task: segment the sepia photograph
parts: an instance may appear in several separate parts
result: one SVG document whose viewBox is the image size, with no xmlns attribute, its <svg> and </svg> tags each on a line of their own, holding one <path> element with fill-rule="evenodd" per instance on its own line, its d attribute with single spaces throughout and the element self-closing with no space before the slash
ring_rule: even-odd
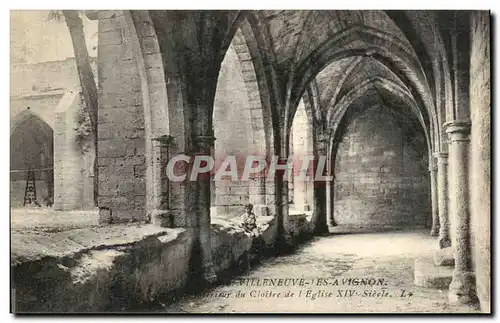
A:
<svg viewBox="0 0 500 323">
<path fill-rule="evenodd" d="M 382 10 L 117 10 L 9 10 L 10 148 L 9 152 L 10 224 L 10 314 L 35 314 L 214 314 L 492 314 L 491 234 L 492 13 L 487 10 Z"/>
</svg>

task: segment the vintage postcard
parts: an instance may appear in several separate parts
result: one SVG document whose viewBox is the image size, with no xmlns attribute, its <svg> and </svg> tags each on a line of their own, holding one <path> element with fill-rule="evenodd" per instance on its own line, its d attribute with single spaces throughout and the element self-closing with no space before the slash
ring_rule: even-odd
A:
<svg viewBox="0 0 500 323">
<path fill-rule="evenodd" d="M 193 313 L 385 313 L 460 313 L 491 314 L 490 210 L 491 156 L 491 31 L 489 10 L 10 10 L 10 195 L 11 313 L 39 313 Z"/>
</svg>

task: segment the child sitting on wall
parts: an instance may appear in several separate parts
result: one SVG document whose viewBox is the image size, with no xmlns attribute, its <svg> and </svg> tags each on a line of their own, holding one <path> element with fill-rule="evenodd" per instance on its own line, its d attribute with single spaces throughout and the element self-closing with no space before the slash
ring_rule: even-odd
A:
<svg viewBox="0 0 500 323">
<path fill-rule="evenodd" d="M 253 204 L 245 204 L 245 213 L 241 217 L 243 222 L 239 225 L 245 230 L 245 232 L 251 235 L 252 239 L 252 245 L 249 253 L 253 255 L 248 259 L 248 266 L 252 262 L 260 262 L 260 259 L 264 256 L 263 252 L 264 252 L 265 243 L 260 235 L 260 232 L 257 226 L 256 220 L 256 216 L 253 212 Z"/>
<path fill-rule="evenodd" d="M 253 204 L 246 204 L 245 207 L 245 213 L 241 216 L 242 218 L 242 223 L 241 225 L 245 231 L 252 234 L 253 237 L 255 237 L 259 235 L 259 234 L 256 222 L 256 217 L 254 213 L 252 212 L 253 208 Z"/>
</svg>

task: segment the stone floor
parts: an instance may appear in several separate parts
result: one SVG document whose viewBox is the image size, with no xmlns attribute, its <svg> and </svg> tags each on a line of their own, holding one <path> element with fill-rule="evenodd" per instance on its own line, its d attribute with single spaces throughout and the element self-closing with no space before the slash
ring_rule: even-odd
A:
<svg viewBox="0 0 500 323">
<path fill-rule="evenodd" d="M 186 296 L 178 302 L 164 307 L 161 311 L 166 312 L 222 313 L 226 312 L 251 313 L 293 312 L 298 313 L 454 313 L 462 312 L 475 313 L 473 308 L 455 308 L 448 305 L 446 290 L 427 289 L 414 287 L 414 258 L 431 253 L 435 245 L 435 238 L 428 236 L 428 230 L 414 232 L 358 233 L 354 234 L 342 233 L 332 234 L 327 237 L 316 238 L 302 247 L 294 254 L 266 260 L 246 274 L 234 278 L 226 284 L 204 292 L 200 295 Z M 296 280 L 282 281 L 289 286 L 270 286 L 271 279 L 291 278 Z M 381 285 L 355 285 L 356 282 L 371 284 L 375 282 Z"/>
</svg>

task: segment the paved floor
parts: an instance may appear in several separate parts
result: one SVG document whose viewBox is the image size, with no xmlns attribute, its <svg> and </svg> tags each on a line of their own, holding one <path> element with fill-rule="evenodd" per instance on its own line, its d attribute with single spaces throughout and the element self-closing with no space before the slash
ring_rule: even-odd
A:
<svg viewBox="0 0 500 323">
<path fill-rule="evenodd" d="M 187 296 L 179 302 L 166 306 L 163 311 L 170 312 L 219 313 L 230 312 L 263 313 L 282 312 L 307 313 L 311 312 L 322 313 L 432 313 L 473 312 L 471 308 L 454 308 L 449 306 L 447 300 L 447 291 L 419 288 L 413 285 L 413 264 L 416 257 L 430 253 L 436 242 L 426 231 L 408 232 L 339 234 L 318 238 L 302 246 L 295 254 L 266 260 L 260 265 L 246 274 L 234 278 L 228 284 L 219 286 L 196 296 Z"/>
</svg>

